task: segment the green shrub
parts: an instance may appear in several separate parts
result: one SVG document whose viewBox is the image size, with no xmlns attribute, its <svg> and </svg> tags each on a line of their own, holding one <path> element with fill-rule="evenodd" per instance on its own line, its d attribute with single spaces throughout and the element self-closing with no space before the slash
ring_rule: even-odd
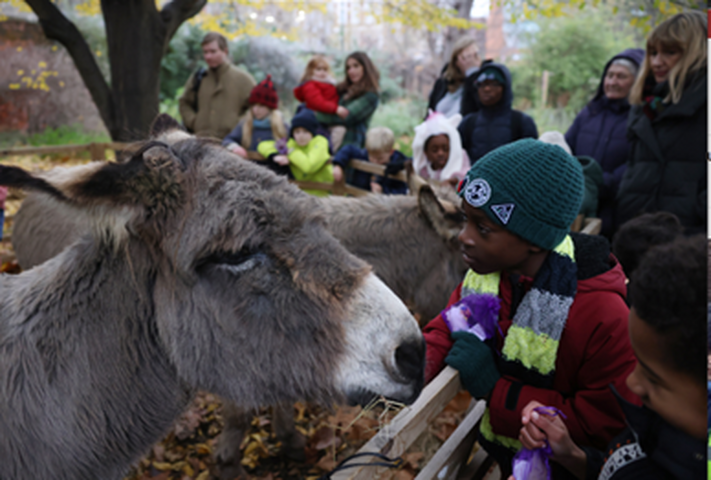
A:
<svg viewBox="0 0 711 480">
<path fill-rule="evenodd" d="M 370 127 L 383 126 L 390 128 L 394 133 L 396 140 L 396 148 L 406 155 L 412 157 L 411 139 L 414 135 L 414 127 L 423 122 L 423 113 L 426 108 L 426 100 L 419 98 L 406 98 L 380 104 L 371 121 Z"/>
</svg>

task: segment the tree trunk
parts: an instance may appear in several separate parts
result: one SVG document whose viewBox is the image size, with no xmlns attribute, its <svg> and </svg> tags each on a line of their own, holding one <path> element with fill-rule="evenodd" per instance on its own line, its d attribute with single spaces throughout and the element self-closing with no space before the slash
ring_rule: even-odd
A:
<svg viewBox="0 0 711 480">
<path fill-rule="evenodd" d="M 102 0 L 101 5 L 104 14 L 111 72 L 111 89 L 113 101 L 113 109 L 111 123 L 109 130 L 112 138 L 116 141 L 130 141 L 145 138 L 152 121 L 159 112 L 160 65 L 163 54 L 166 32 L 166 28 L 156 9 L 153 1 L 137 0 Z"/>
<path fill-rule="evenodd" d="M 111 71 L 111 86 L 107 84 L 100 71 L 86 42 L 74 25 L 50 0 L 25 0 L 39 18 L 45 36 L 59 42 L 67 48 L 99 111 L 103 121 L 114 141 L 130 141 L 146 138 L 151 123 L 159 111 L 160 63 L 170 40 L 179 26 L 201 10 L 208 0 L 172 0 L 159 11 L 155 8 L 155 0 L 100 0 L 105 21 Z"/>
</svg>

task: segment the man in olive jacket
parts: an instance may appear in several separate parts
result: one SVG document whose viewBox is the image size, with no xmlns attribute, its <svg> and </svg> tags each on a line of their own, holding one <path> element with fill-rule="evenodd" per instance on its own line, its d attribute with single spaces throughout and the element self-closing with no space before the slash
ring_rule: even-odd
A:
<svg viewBox="0 0 711 480">
<path fill-rule="evenodd" d="M 200 69 L 188 79 L 179 102 L 180 113 L 186 128 L 197 135 L 214 137 L 221 140 L 233 129 L 247 109 L 249 95 L 256 82 L 250 74 L 236 67 L 229 62 L 228 47 L 225 37 L 215 32 L 210 32 L 204 38 L 201 44 L 205 61 L 209 68 L 201 75 Z M 199 88 L 195 89 L 197 82 L 199 82 Z"/>
</svg>

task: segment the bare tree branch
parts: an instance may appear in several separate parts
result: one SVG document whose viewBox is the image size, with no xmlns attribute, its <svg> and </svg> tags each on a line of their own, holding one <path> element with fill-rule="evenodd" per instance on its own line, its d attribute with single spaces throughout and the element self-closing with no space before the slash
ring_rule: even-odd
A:
<svg viewBox="0 0 711 480">
<path fill-rule="evenodd" d="M 97 64 L 88 45 L 75 25 L 49 0 L 25 0 L 38 17 L 46 37 L 57 41 L 65 47 L 72 58 L 100 113 L 105 124 L 110 126 L 113 109 L 113 101 L 110 89 Z"/>
<path fill-rule="evenodd" d="M 164 6 L 160 13 L 162 19 L 166 28 L 165 45 L 166 49 L 173 36 L 182 23 L 194 16 L 206 5 L 207 0 L 173 0 Z"/>
</svg>

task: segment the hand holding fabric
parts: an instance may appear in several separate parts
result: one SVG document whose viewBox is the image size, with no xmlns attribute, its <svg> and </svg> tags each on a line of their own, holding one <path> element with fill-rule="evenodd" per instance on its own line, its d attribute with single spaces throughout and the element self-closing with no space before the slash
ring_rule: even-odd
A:
<svg viewBox="0 0 711 480">
<path fill-rule="evenodd" d="M 501 377 L 496 366 L 496 362 L 491 348 L 474 335 L 463 331 L 451 333 L 454 343 L 445 361 L 446 363 L 459 371 L 462 385 L 474 398 L 483 398 L 490 394 L 496 383 Z"/>
</svg>

